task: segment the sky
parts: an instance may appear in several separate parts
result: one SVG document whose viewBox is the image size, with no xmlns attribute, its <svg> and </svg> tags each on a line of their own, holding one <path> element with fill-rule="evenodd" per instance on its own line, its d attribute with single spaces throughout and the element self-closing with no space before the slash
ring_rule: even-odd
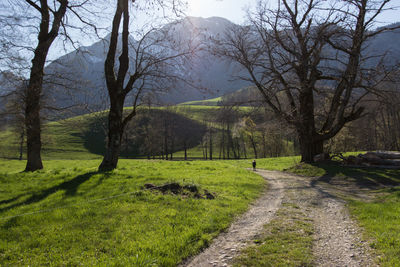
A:
<svg viewBox="0 0 400 267">
<path fill-rule="evenodd" d="M 254 7 L 259 0 L 187 0 L 188 4 L 188 8 L 186 14 L 190 16 L 203 17 L 207 18 L 208 17 L 217 16 L 226 18 L 235 23 L 240 24 L 245 22 L 246 13 L 246 9 L 250 7 Z M 377 18 L 382 25 L 386 25 L 391 23 L 400 21 L 400 11 L 389 10 L 384 13 L 384 15 Z M 390 4 L 390 7 L 400 7 L 400 0 L 392 0 L 392 4 Z M 276 6 L 277 0 L 270 0 L 268 4 L 272 7 Z"/>
<path fill-rule="evenodd" d="M 246 21 L 246 10 L 250 9 L 255 7 L 258 0 L 181 0 L 187 2 L 187 9 L 184 10 L 184 15 L 198 17 L 202 17 L 206 18 L 216 16 L 225 18 L 237 24 L 244 24 Z M 56 41 L 50 50 L 49 59 L 51 60 L 71 51 L 75 48 L 71 46 L 65 50 L 64 47 L 60 41 Z M 384 16 L 380 16 L 378 19 L 380 26 L 395 22 L 400 22 L 399 12 L 400 9 L 396 11 L 388 11 L 384 13 Z M 111 24 L 113 8 L 107 8 L 108 12 L 107 18 L 98 20 L 95 22 L 99 24 L 100 27 L 110 28 Z M 79 45 L 88 46 L 95 42 L 99 40 L 94 37 L 90 38 L 87 36 L 78 36 L 77 40 L 80 40 Z M 138 17 L 138 20 L 132 24 L 136 26 L 146 19 L 151 22 L 152 18 L 153 17 L 148 14 L 144 14 Z M 278 0 L 269 0 L 270 7 L 276 7 Z M 392 0 L 392 6 L 396 5 L 400 7 L 400 0 Z M 108 2 L 107 7 L 113 7 L 114 0 L 104 0 Z M 101 36 L 104 36 L 109 32 L 105 30 Z M 102 6 L 102 10 L 104 10 L 104 6 Z"/>
<path fill-rule="evenodd" d="M 255 4 L 257 2 L 254 0 L 206 0 L 189 0 L 188 3 L 187 15 L 191 16 L 200 17 L 211 17 L 215 16 L 227 18 L 229 20 L 235 23 L 239 24 L 243 23 L 246 14 L 245 10 Z"/>
</svg>

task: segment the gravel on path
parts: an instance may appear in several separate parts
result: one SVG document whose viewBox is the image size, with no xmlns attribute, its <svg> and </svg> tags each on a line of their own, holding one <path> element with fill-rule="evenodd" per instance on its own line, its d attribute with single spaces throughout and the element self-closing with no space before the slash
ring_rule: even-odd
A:
<svg viewBox="0 0 400 267">
<path fill-rule="evenodd" d="M 263 175 L 263 171 L 255 171 L 264 177 L 268 183 L 268 188 L 256 202 L 250 206 L 249 210 L 238 218 L 230 227 L 227 231 L 218 236 L 209 247 L 201 253 L 180 266 L 228 266 L 230 261 L 239 254 L 241 249 L 247 246 L 247 242 L 252 240 L 263 230 L 263 226 L 269 222 L 273 217 L 276 211 L 279 209 L 283 195 L 283 184 L 280 178 L 272 175 Z"/>
<path fill-rule="evenodd" d="M 234 222 L 228 230 L 217 237 L 210 246 L 197 256 L 184 262 L 179 266 L 230 266 L 232 259 L 239 255 L 241 250 L 247 246 L 263 232 L 263 226 L 271 220 L 283 202 L 288 201 L 293 202 L 306 212 L 309 219 L 313 221 L 314 227 L 314 242 L 313 246 L 314 266 L 377 266 L 373 259 L 371 250 L 367 243 L 361 239 L 361 230 L 351 218 L 343 200 L 336 196 L 330 188 L 313 182 L 313 178 L 275 171 L 259 170 L 255 172 L 267 179 L 269 187 L 256 202 L 241 216 Z"/>
</svg>

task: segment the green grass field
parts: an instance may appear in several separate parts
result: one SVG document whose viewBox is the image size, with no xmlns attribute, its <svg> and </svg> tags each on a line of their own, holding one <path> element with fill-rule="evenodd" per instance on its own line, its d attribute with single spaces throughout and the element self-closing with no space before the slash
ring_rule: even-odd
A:
<svg viewBox="0 0 400 267">
<path fill-rule="evenodd" d="M 250 203 L 257 197 L 265 185 L 262 178 L 230 162 L 172 162 L 137 160 L 121 160 L 118 169 L 107 173 L 96 173 L 99 160 L 76 161 L 70 160 L 45 161 L 46 170 L 30 173 L 21 173 L 25 162 L 15 161 L 0 161 L 0 265 L 5 266 L 81 265 L 142 266 L 174 266 L 186 257 L 196 254 L 210 242 L 218 233 L 227 228 L 235 216 L 245 211 Z M 216 198 L 212 200 L 194 198 L 182 195 L 164 194 L 145 191 L 140 188 L 146 183 L 153 183 L 157 185 L 173 181 L 183 184 L 194 184 L 215 194 Z"/>
</svg>

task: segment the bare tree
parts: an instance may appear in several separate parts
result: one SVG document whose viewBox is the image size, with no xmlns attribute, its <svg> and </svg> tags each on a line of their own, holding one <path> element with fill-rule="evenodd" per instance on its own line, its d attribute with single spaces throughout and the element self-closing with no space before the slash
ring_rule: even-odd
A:
<svg viewBox="0 0 400 267">
<path fill-rule="evenodd" d="M 228 33 L 225 39 L 218 41 L 217 53 L 240 64 L 249 75 L 241 78 L 253 83 L 261 94 L 263 100 L 277 115 L 295 128 L 299 138 L 302 161 L 313 162 L 314 156 L 323 152 L 323 142 L 333 137 L 348 123 L 361 117 L 365 111 L 361 101 L 364 97 L 375 90 L 375 86 L 385 75 L 377 72 L 378 68 L 370 64 L 371 58 L 380 56 L 363 53 L 370 39 L 383 32 L 394 29 L 388 26 L 374 31 L 372 29 L 378 15 L 383 12 L 390 1 L 357 0 L 335 1 L 309 0 L 297 1 L 280 0 L 276 9 L 267 8 L 265 1 L 260 1 L 256 13 L 250 15 L 250 26 L 238 27 Z"/>
<path fill-rule="evenodd" d="M 26 74 L 29 78 L 27 88 L 25 95 L 25 124 L 27 140 L 27 163 L 25 171 L 34 171 L 43 168 L 41 157 L 41 121 L 40 116 L 42 92 L 44 77 L 44 69 L 50 48 L 57 37 L 61 33 L 65 41 L 70 41 L 74 44 L 71 38 L 67 33 L 66 28 L 71 27 L 77 29 L 74 25 L 69 24 L 67 13 L 71 15 L 78 21 L 95 28 L 95 26 L 88 21 L 83 14 L 89 12 L 84 6 L 90 1 L 86 0 L 77 1 L 71 0 L 30 0 L 20 1 L 8 0 L 7 8 L 0 15 L 0 20 L 2 37 L 0 44 L 1 51 L 0 56 L 2 63 L 7 62 L 12 66 L 17 66 L 13 62 L 18 62 L 21 73 Z M 31 39 L 30 36 L 35 36 L 36 40 Z M 31 64 L 27 62 L 31 59 Z M 83 13 L 79 13 L 82 9 Z"/>
<path fill-rule="evenodd" d="M 179 69 L 185 57 L 190 55 L 193 51 L 190 41 L 181 42 L 177 42 L 178 38 L 172 40 L 170 34 L 173 29 L 166 27 L 159 29 L 154 28 L 149 31 L 138 41 L 131 41 L 129 37 L 130 34 L 129 29 L 130 20 L 129 15 L 131 7 L 128 0 L 118 0 L 116 9 L 112 24 L 112 29 L 108 52 L 105 63 L 105 75 L 107 87 L 110 99 L 110 109 L 108 117 L 108 138 L 106 151 L 102 162 L 98 169 L 102 171 L 115 169 L 117 165 L 120 152 L 122 135 L 127 124 L 136 114 L 138 105 L 141 103 L 141 98 L 150 90 L 165 90 L 178 78 Z M 125 101 L 130 93 L 132 102 L 132 108 L 126 116 L 123 113 Z M 174 9 L 179 1 L 162 1 L 158 0 L 153 3 L 164 7 L 170 4 Z M 122 20 L 122 38 L 120 39 L 122 48 L 120 54 L 117 48 L 119 32 L 121 22 Z M 116 64 L 115 60 L 118 53 L 119 55 L 119 65 L 116 69 Z M 131 59 L 129 55 L 130 50 L 134 52 Z M 139 1 L 132 1 L 134 5 L 140 4 Z M 181 51 L 176 51 L 176 48 L 181 48 Z"/>
<path fill-rule="evenodd" d="M 18 144 L 19 160 L 22 160 L 23 156 L 24 147 L 26 131 L 25 128 L 25 118 L 24 114 L 25 106 L 25 98 L 27 85 L 27 81 L 20 77 L 16 76 L 12 73 L 8 72 L 2 72 L 0 75 L 0 89 L 1 93 L 0 98 L 0 116 L 3 120 L 2 124 L 12 128 L 16 135 Z"/>
</svg>

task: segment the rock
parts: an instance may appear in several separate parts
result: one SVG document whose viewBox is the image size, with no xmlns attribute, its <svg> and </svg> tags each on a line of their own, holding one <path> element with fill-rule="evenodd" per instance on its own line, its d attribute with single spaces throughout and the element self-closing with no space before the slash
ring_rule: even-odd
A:
<svg viewBox="0 0 400 267">
<path fill-rule="evenodd" d="M 372 160 L 379 160 L 381 159 L 376 153 L 372 152 L 367 152 L 366 154 L 362 155 L 359 156 L 363 158 L 365 159 Z"/>
<path fill-rule="evenodd" d="M 383 159 L 400 159 L 400 152 L 388 151 L 379 151 L 377 152 L 367 152 L 373 154 L 374 154 L 380 158 Z"/>
</svg>

